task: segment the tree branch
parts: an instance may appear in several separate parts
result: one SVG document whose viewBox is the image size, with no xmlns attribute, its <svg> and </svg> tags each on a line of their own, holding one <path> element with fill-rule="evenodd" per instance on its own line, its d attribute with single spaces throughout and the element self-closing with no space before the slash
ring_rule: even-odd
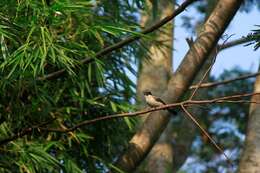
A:
<svg viewBox="0 0 260 173">
<path fill-rule="evenodd" d="M 239 101 L 241 100 L 234 101 L 229 99 L 235 99 L 243 97 L 247 97 L 255 95 L 259 95 L 260 93 L 247 93 L 245 94 L 240 94 L 222 97 L 212 99 L 208 100 L 189 100 L 183 101 L 178 103 L 168 104 L 158 107 L 129 113 L 123 113 L 111 115 L 104 116 L 100 116 L 97 118 L 91 120 L 87 120 L 80 123 L 70 128 L 64 129 L 58 129 L 50 128 L 38 127 L 40 130 L 54 132 L 60 132 L 64 133 L 68 132 L 73 131 L 81 127 L 101 121 L 105 120 L 109 120 L 117 118 L 129 117 L 133 117 L 146 114 L 152 112 L 163 110 L 166 110 L 170 108 L 178 107 L 184 105 L 184 106 L 188 106 L 196 104 L 196 105 L 200 104 L 204 104 L 223 103 L 230 103 L 234 102 L 235 103 L 239 102 L 241 103 L 245 102 L 247 103 L 253 103 L 251 102 L 252 101 L 248 102 L 248 100 Z"/>
<path fill-rule="evenodd" d="M 222 45 L 219 45 L 219 50 L 222 50 L 232 47 L 242 44 L 247 43 L 256 39 L 257 38 L 250 37 L 246 37 L 248 36 L 244 37 L 228 42 Z"/>
<path fill-rule="evenodd" d="M 211 142 L 220 152 L 221 153 L 222 153 L 227 160 L 230 165 L 232 165 L 232 161 L 229 158 L 225 153 L 224 151 L 216 142 L 208 133 L 199 123 L 191 113 L 186 109 L 184 105 L 181 105 L 182 109 L 185 113 L 196 125 L 203 133 L 203 134 L 207 136 L 207 137 Z"/>
<path fill-rule="evenodd" d="M 249 78 L 255 77 L 259 75 L 260 75 L 260 72 L 259 72 L 252 74 L 244 75 L 234 78 L 230 79 L 217 82 L 206 83 L 202 83 L 199 87 L 200 88 L 205 88 L 219 86 L 217 85 L 222 85 L 233 82 L 240 80 L 243 80 Z M 199 85 L 191 85 L 193 86 L 189 87 L 189 89 L 194 89 Z"/>
<path fill-rule="evenodd" d="M 211 62 L 209 66 L 203 75 L 198 84 L 198 85 L 195 86 L 195 88 L 190 97 L 189 100 L 193 100 L 192 99 L 195 95 L 197 91 L 200 87 L 202 84 L 202 83 L 207 76 L 211 70 L 215 62 L 218 52 L 217 48 L 215 48 L 212 52 L 210 56 L 211 57 L 212 55 L 212 59 Z"/>
<path fill-rule="evenodd" d="M 72 127 L 65 129 L 52 128 L 44 127 L 43 126 L 47 125 L 51 122 L 55 120 L 57 118 L 55 118 L 51 120 L 22 130 L 18 133 L 8 138 L 4 139 L 0 141 L 0 145 L 2 145 L 31 133 L 34 129 L 37 129 L 42 131 L 53 132 L 66 133 L 77 130 L 78 128 L 92 124 L 96 123 L 100 121 L 115 119 L 116 118 L 133 117 L 146 114 L 152 112 L 163 110 L 166 110 L 170 108 L 179 107 L 183 105 L 184 106 L 189 106 L 205 104 L 224 103 L 249 103 L 260 104 L 259 102 L 255 102 L 247 100 L 232 100 L 230 99 L 235 99 L 252 96 L 255 95 L 260 95 L 260 93 L 247 93 L 245 94 L 240 94 L 228 96 L 220 97 L 212 99 L 206 100 L 188 100 L 177 103 L 167 104 L 159 107 L 147 109 L 129 113 L 122 113 L 110 115 L 100 116 L 97 118 L 89 120 L 84 121 Z"/>
<path fill-rule="evenodd" d="M 100 58 L 112 52 L 113 51 L 123 47 L 124 46 L 132 42 L 140 39 L 142 34 L 148 34 L 156 30 L 164 25 L 170 21 L 175 17 L 185 10 L 189 5 L 198 0 L 186 0 L 185 2 L 180 5 L 177 9 L 172 12 L 172 13 L 161 20 L 155 23 L 155 24 L 140 32 L 140 35 L 136 35 L 128 37 L 123 40 L 116 43 L 115 44 L 105 48 L 100 51 L 96 53 L 95 58 L 93 58 L 88 57 L 80 61 L 82 64 L 86 64 L 92 62 L 96 58 Z M 57 71 L 38 78 L 36 79 L 41 81 L 44 80 L 49 80 L 54 79 L 58 77 L 66 71 L 65 69 L 62 69 Z"/>
<path fill-rule="evenodd" d="M 52 118 L 52 119 L 34 126 L 22 129 L 21 131 L 16 134 L 12 135 L 12 136 L 2 140 L 0 140 L 0 145 L 2 145 L 14 140 L 18 139 L 19 138 L 29 134 L 33 132 L 33 130 L 39 128 L 48 124 L 55 120 L 57 118 Z"/>
</svg>

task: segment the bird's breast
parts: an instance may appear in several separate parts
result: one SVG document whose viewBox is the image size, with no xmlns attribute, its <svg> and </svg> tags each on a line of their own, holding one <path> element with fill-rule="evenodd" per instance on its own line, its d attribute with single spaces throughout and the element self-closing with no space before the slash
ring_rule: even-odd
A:
<svg viewBox="0 0 260 173">
<path fill-rule="evenodd" d="M 150 96 L 145 96 L 145 99 L 147 103 L 150 107 L 156 107 L 164 105 L 160 102 L 156 101 L 154 97 L 149 95 Z"/>
</svg>

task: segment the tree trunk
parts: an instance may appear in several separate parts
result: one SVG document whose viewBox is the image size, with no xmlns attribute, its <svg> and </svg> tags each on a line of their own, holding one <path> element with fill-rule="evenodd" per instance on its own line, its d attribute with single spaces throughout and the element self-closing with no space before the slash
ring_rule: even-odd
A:
<svg viewBox="0 0 260 173">
<path fill-rule="evenodd" d="M 177 121 L 172 122 L 168 124 L 166 128 L 156 144 L 152 149 L 143 163 L 141 167 L 137 172 L 147 172 L 151 173 L 164 172 L 177 172 L 186 160 L 189 154 L 191 145 L 197 131 L 195 126 L 193 122 L 186 118 L 182 118 Z M 149 86 L 145 87 L 145 84 L 142 84 L 142 80 L 138 80 L 138 84 L 139 84 L 145 88 L 151 89 L 152 93 L 156 93 L 159 97 L 166 88 L 166 82 L 158 82 L 161 84 L 159 88 L 155 83 L 149 83 L 153 85 L 152 87 Z M 205 73 L 208 69 L 216 55 L 215 51 L 206 62 L 194 80 L 193 84 L 197 84 L 201 79 Z M 149 77 L 152 82 L 154 74 L 155 75 L 160 77 L 161 74 L 155 72 L 148 63 L 142 63 L 143 69 L 149 69 L 150 67 L 149 73 L 141 73 L 145 70 L 140 70 L 140 75 L 144 79 Z M 208 7 L 205 15 L 205 19 L 208 18 L 213 9 L 216 4 L 216 0 L 207 0 Z M 197 93 L 194 98 L 196 100 L 206 98 L 208 92 L 207 89 L 200 89 Z M 172 10 L 172 5 L 165 3 L 159 7 L 159 14 L 161 15 L 165 13 L 165 11 L 167 16 L 168 9 Z M 197 119 L 200 119 L 200 115 L 202 115 L 204 111 L 197 107 L 192 107 L 188 109 L 196 115 L 197 115 Z M 170 58 L 171 50 L 167 49 L 166 48 L 167 54 L 164 53 L 164 58 L 166 58 L 166 62 L 170 63 L 168 57 Z M 171 69 L 166 68 L 170 66 L 166 66 L 162 63 L 161 67 L 165 67 L 165 70 L 163 74 L 169 73 Z M 149 20 L 147 16 L 152 16 L 150 15 L 143 15 L 143 19 L 142 22 Z M 178 112 L 179 116 L 185 117 L 184 112 Z M 151 54 L 152 60 L 157 58 L 159 56 L 153 56 L 156 54 Z M 138 86 L 139 92 L 139 98 L 142 98 L 142 95 Z M 204 81 L 207 82 L 209 77 L 209 73 Z M 161 49 L 159 49 L 155 52 L 160 52 Z M 168 78 L 160 78 L 161 80 Z M 172 43 L 174 39 L 172 36 Z M 170 38 L 166 39 L 170 41 Z M 171 32 L 170 30 L 167 32 Z M 199 33 L 199 31 L 196 32 Z M 189 129 L 189 131 L 186 130 Z"/>
<path fill-rule="evenodd" d="M 157 31 L 154 40 L 156 41 L 151 43 L 145 42 L 145 45 L 149 45 L 148 48 L 149 52 L 145 54 L 140 63 L 137 84 L 137 98 L 141 105 L 145 106 L 144 105 L 143 91 L 147 89 L 152 91 L 153 94 L 157 95 L 162 93 L 167 87 L 168 82 L 170 78 L 172 70 L 172 63 L 173 31 L 173 27 L 172 23 L 170 23 L 160 29 L 160 31 Z M 157 11 L 158 15 L 153 20 L 152 9 L 153 7 L 149 0 L 147 2 L 149 8 L 149 12 L 142 14 L 141 25 L 144 27 L 153 23 L 157 20 L 159 20 L 172 13 L 173 7 L 173 3 L 168 0 L 158 0 L 158 7 Z M 156 45 L 154 42 L 161 42 L 163 45 L 163 47 Z"/>
<path fill-rule="evenodd" d="M 247 131 L 245 144 L 243 153 L 240 161 L 239 168 L 239 173 L 260 173 L 260 108 L 259 104 L 251 103 L 250 107 L 248 124 L 247 127 Z M 256 79 L 254 87 L 254 92 L 260 92 L 260 77 L 259 75 Z M 260 95 L 255 95 L 250 99 L 254 102 L 260 102 Z"/>
<path fill-rule="evenodd" d="M 155 40 L 162 43 L 163 47 L 153 44 L 149 46 L 149 57 L 143 57 L 139 69 L 137 85 L 137 98 L 141 108 L 146 106 L 142 92 L 147 89 L 151 91 L 155 95 L 159 96 L 165 91 L 172 72 L 173 31 L 173 21 L 156 32 Z M 161 138 L 153 148 L 149 154 L 145 162 L 142 162 L 148 164 L 143 164 L 137 172 L 147 172 L 151 173 L 162 172 L 166 172 L 167 167 L 172 167 L 172 147 L 170 143 L 164 139 L 166 138 Z M 157 20 L 160 20 L 171 13 L 174 8 L 174 1 L 164 0 L 160 0 L 157 2 L 159 6 L 155 7 L 147 0 L 147 2 L 149 9 L 148 13 L 143 13 L 142 16 L 141 25 L 144 27 L 153 23 Z M 151 14 L 153 10 L 157 10 L 156 17 Z M 144 55 L 148 56 L 148 54 Z"/>
<path fill-rule="evenodd" d="M 168 85 L 167 89 L 163 95 L 163 99 L 166 103 L 170 103 L 178 101 L 185 93 L 200 69 L 215 46 L 220 37 L 231 20 L 241 4 L 242 0 L 219 0 L 218 4 L 204 25 L 202 32 L 196 40 L 191 48 L 186 55 L 182 63 L 176 72 L 171 78 Z M 117 163 L 118 167 L 127 172 L 131 172 L 141 163 L 148 153 L 162 132 L 165 128 L 170 119 L 170 116 L 167 111 L 159 111 L 151 114 L 145 121 L 142 127 L 137 132 L 133 137 L 129 143 L 129 147 L 123 155 L 119 159 Z"/>
</svg>

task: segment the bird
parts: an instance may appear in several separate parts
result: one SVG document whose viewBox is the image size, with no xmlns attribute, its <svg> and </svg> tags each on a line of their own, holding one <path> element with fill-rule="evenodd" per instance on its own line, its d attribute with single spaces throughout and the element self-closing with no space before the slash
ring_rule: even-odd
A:
<svg viewBox="0 0 260 173">
<path fill-rule="evenodd" d="M 160 98 L 153 95 L 152 95 L 151 91 L 146 90 L 144 91 L 143 92 L 145 99 L 146 102 L 148 106 L 153 107 L 151 108 L 162 106 L 167 104 L 161 99 Z M 174 114 L 175 116 L 177 113 L 176 111 L 171 109 L 167 109 L 169 112 Z"/>
</svg>

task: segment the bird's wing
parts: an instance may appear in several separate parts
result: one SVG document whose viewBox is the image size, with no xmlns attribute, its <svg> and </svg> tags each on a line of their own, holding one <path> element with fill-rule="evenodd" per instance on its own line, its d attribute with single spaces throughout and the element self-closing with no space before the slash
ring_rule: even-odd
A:
<svg viewBox="0 0 260 173">
<path fill-rule="evenodd" d="M 158 97 L 155 97 L 155 100 L 165 105 L 167 104 L 163 101 L 163 100 Z"/>
<path fill-rule="evenodd" d="M 167 104 L 163 101 L 163 100 L 158 97 L 155 97 L 155 100 L 165 105 Z M 167 110 L 174 115 L 177 115 L 177 112 L 174 110 L 170 108 L 170 109 Z"/>
</svg>

